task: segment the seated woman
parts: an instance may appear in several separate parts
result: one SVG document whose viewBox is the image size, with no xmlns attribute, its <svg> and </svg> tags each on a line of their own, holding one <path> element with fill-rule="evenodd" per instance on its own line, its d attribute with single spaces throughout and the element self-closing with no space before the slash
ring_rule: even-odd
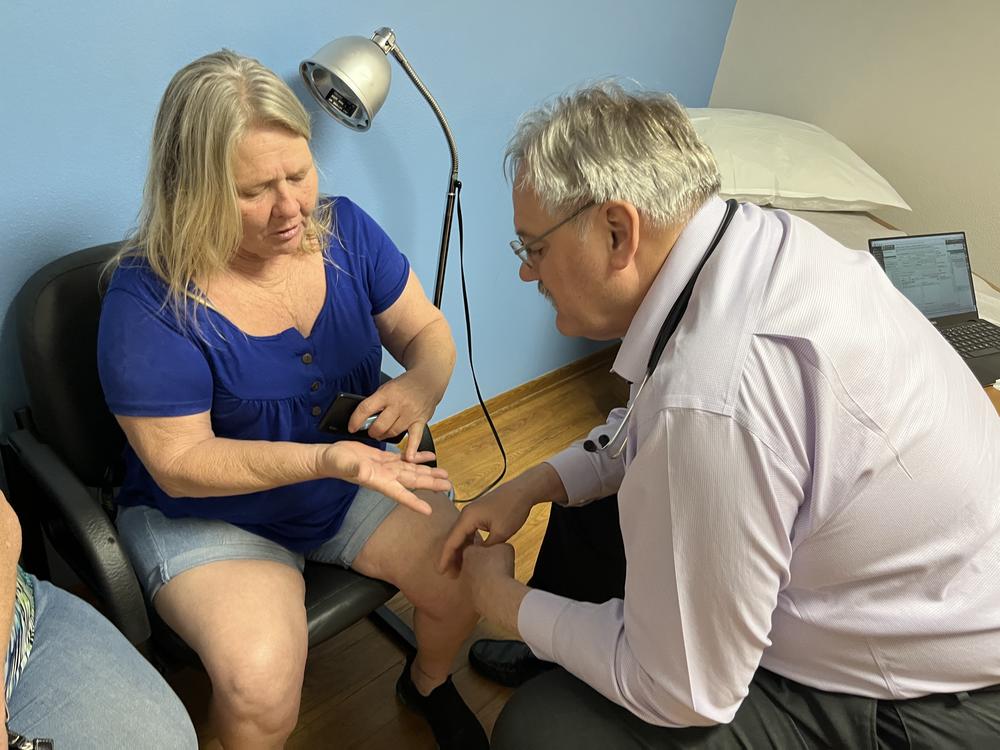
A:
<svg viewBox="0 0 1000 750">
<path fill-rule="evenodd" d="M 196 735 L 184 707 L 159 674 L 109 621 L 80 599 L 23 571 L 17 563 L 21 549 L 21 529 L 17 516 L 0 491 L 0 632 L 9 636 L 5 646 L 5 690 L 0 693 L 0 709 L 5 709 L 7 731 L 28 738 L 47 738 L 53 740 L 55 750 L 70 748 L 153 747 L 164 750 L 192 750 L 197 747 Z"/>
<path fill-rule="evenodd" d="M 223 50 L 199 59 L 178 71 L 166 89 L 154 128 L 150 164 L 139 226 L 118 259 L 104 300 L 99 335 L 99 368 L 106 399 L 128 438 L 126 477 L 119 498 L 118 528 L 147 595 L 163 619 L 199 654 L 213 685 L 211 716 L 225 748 L 281 748 L 297 723 L 307 644 L 303 573 L 304 558 L 342 566 L 394 583 L 413 604 L 418 653 L 399 678 L 397 693 L 404 703 L 425 716 L 442 748 L 486 748 L 485 733 L 448 678 L 453 658 L 478 619 L 457 582 L 435 573 L 435 555 L 457 512 L 447 498 L 447 472 L 422 465 L 434 455 L 416 450 L 422 433 L 447 386 L 456 354 L 446 319 L 429 302 L 405 258 L 376 223 L 347 198 L 319 199 L 307 113 L 286 84 L 258 62 Z M 368 396 L 351 416 L 351 431 L 377 413 L 367 441 L 337 440 L 317 427 L 324 410 L 339 391 Z M 401 376 L 379 387 L 382 344 L 407 369 Z M 383 438 L 409 433 L 405 456 L 384 450 Z"/>
</svg>

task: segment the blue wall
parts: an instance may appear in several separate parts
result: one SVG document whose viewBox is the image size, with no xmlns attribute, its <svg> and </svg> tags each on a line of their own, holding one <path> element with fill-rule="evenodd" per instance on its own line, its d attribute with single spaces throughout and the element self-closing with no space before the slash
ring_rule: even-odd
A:
<svg viewBox="0 0 1000 750">
<path fill-rule="evenodd" d="M 467 277 L 470 291 L 477 370 L 484 395 L 488 398 L 591 352 L 599 345 L 561 337 L 553 327 L 553 312 L 532 286 L 521 283 L 507 243 L 512 234 L 509 188 L 501 172 L 502 149 L 521 111 L 581 81 L 612 75 L 628 76 L 648 87 L 670 90 L 687 106 L 706 106 L 720 59 L 735 0 L 513 1 L 494 3 L 369 0 L 358 3 L 243 0 L 142 3 L 123 0 L 45 3 L 5 0 L 0 5 L 0 309 L 0 429 L 11 428 L 10 408 L 25 401 L 9 306 L 19 286 L 41 265 L 73 250 L 121 238 L 134 221 L 138 209 L 149 136 L 158 99 L 174 71 L 197 56 L 224 46 L 257 58 L 291 82 L 304 101 L 308 96 L 298 81 L 297 64 L 332 38 L 350 34 L 368 35 L 382 24 L 394 27 L 399 44 L 448 117 L 458 143 L 466 229 Z M 348 194 L 368 210 L 408 254 L 429 295 L 433 283 L 448 167 L 447 149 L 435 118 L 393 60 L 393 88 L 371 131 L 355 134 L 317 112 L 314 145 L 323 192 Z M 459 365 L 436 418 L 447 416 L 476 403 L 464 346 L 456 226 L 443 306 L 460 344 Z"/>
</svg>

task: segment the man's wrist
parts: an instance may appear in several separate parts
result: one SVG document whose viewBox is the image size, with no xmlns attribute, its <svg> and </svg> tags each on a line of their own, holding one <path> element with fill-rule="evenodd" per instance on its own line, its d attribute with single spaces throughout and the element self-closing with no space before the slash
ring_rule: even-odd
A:
<svg viewBox="0 0 1000 750">
<path fill-rule="evenodd" d="M 533 499 L 531 505 L 543 502 L 566 502 L 567 494 L 559 474 L 551 464 L 543 462 L 529 470 L 530 490 L 527 490 Z"/>
<path fill-rule="evenodd" d="M 521 487 L 514 493 L 513 500 L 516 505 L 516 510 L 528 513 L 535 505 L 546 501 L 546 497 L 534 487 L 527 483 L 526 485 Z"/>
<path fill-rule="evenodd" d="M 521 604 L 524 598 L 531 589 L 513 578 L 506 576 L 494 576 L 479 590 L 475 607 L 486 619 L 513 633 L 518 633 L 518 616 Z"/>
</svg>

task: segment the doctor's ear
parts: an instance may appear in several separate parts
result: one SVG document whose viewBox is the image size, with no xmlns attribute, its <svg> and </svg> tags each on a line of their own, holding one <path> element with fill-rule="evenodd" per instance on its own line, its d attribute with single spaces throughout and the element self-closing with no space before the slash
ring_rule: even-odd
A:
<svg viewBox="0 0 1000 750">
<path fill-rule="evenodd" d="M 636 208 L 630 203 L 623 201 L 609 201 L 603 205 L 601 218 L 606 224 L 606 228 L 609 234 L 610 263 L 615 270 L 621 270 L 627 267 L 633 260 L 638 247 L 639 237 L 639 216 Z"/>
</svg>

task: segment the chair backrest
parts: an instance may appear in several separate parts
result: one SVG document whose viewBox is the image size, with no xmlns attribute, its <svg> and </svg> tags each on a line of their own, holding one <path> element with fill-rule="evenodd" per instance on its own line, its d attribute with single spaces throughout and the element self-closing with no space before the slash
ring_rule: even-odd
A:
<svg viewBox="0 0 1000 750">
<path fill-rule="evenodd" d="M 78 251 L 47 264 L 25 283 L 15 300 L 20 356 L 28 391 L 32 420 L 39 438 L 55 450 L 85 485 L 95 486 L 118 484 L 124 436 L 106 405 L 97 370 L 97 334 L 100 313 L 102 270 L 119 248 L 119 243 L 110 243 Z"/>
</svg>

